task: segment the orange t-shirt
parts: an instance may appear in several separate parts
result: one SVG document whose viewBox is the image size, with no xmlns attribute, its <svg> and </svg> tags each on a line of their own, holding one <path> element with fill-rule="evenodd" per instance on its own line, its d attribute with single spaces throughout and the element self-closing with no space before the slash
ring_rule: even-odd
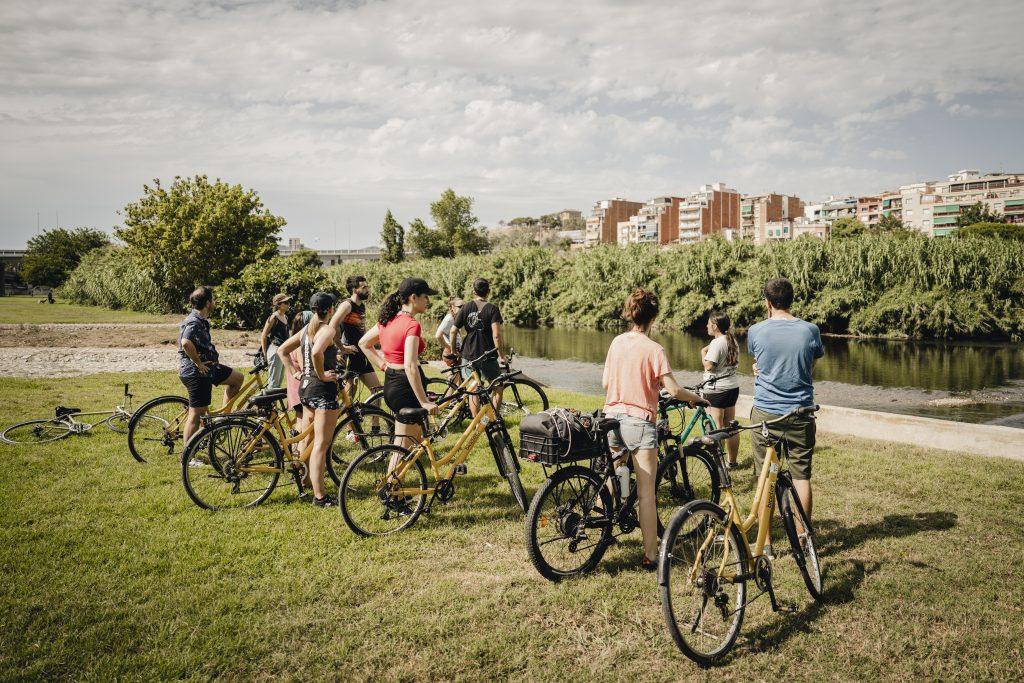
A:
<svg viewBox="0 0 1024 683">
<path fill-rule="evenodd" d="M 622 413 L 652 422 L 656 421 L 661 376 L 672 373 L 664 348 L 642 333 L 632 331 L 617 336 L 610 345 L 604 367 L 603 383 L 606 387 L 606 400 L 604 411 L 610 413 Z"/>
</svg>

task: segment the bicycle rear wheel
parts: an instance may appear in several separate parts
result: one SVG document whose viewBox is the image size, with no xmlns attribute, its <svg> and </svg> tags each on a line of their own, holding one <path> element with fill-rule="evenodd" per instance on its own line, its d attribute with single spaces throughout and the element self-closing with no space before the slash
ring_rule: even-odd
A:
<svg viewBox="0 0 1024 683">
<path fill-rule="evenodd" d="M 0 433 L 0 440 L 17 445 L 27 445 L 52 442 L 66 437 L 74 431 L 65 421 L 58 419 L 39 419 L 13 425 Z"/>
<path fill-rule="evenodd" d="M 500 473 L 508 482 L 514 498 L 523 512 L 527 511 L 528 503 L 519 473 L 519 466 L 514 453 L 514 449 L 507 432 L 503 431 L 493 435 L 489 434 L 490 445 Z"/>
<path fill-rule="evenodd" d="M 591 470 L 577 465 L 557 471 L 541 485 L 532 501 L 525 522 L 528 553 L 531 561 L 540 574 L 549 580 L 555 582 L 591 571 L 599 562 L 607 548 L 611 537 L 612 525 L 609 518 L 612 508 L 611 494 L 598 476 Z"/>
<path fill-rule="evenodd" d="M 809 593 L 816 600 L 822 600 L 823 584 L 822 572 L 811 522 L 803 508 L 791 479 L 786 472 L 779 476 L 776 485 L 776 495 L 780 512 L 791 546 L 794 559 L 800 571 Z"/>
<path fill-rule="evenodd" d="M 262 425 L 250 419 L 229 419 L 212 424 L 192 437 L 183 454 L 181 466 L 183 484 L 189 496 L 196 505 L 211 510 L 252 507 L 264 501 L 276 486 L 283 467 L 283 453 L 279 444 L 269 433 L 261 433 Z"/>
<path fill-rule="evenodd" d="M 549 409 L 548 397 L 541 386 L 533 380 L 518 377 L 513 379 L 503 387 L 501 410 L 503 416 L 523 416 Z"/>
<path fill-rule="evenodd" d="M 389 444 L 370 449 L 355 458 L 342 477 L 338 495 L 340 511 L 347 525 L 357 534 L 363 536 L 381 536 L 395 533 L 411 526 L 417 519 L 425 506 L 426 494 L 401 495 L 393 493 L 397 489 L 427 490 L 427 477 L 418 457 L 414 459 L 399 480 L 389 475 L 400 460 L 408 456 L 409 451 L 399 446 Z"/>
<path fill-rule="evenodd" d="M 331 457 L 334 471 L 342 474 L 355 457 L 366 450 L 390 443 L 394 440 L 394 416 L 388 412 L 368 406 L 354 407 L 350 413 L 342 417 L 335 430 L 331 451 Z M 337 485 L 340 481 L 335 479 Z"/>
<path fill-rule="evenodd" d="M 728 544 L 725 543 L 725 513 L 721 508 L 707 501 L 695 501 L 676 511 L 670 520 L 659 553 L 658 575 L 663 613 L 672 638 L 685 655 L 702 666 L 711 665 L 726 655 L 735 643 L 744 616 L 746 593 L 746 581 L 734 578 L 747 570 L 746 548 L 736 527 L 730 526 Z M 725 566 L 723 578 L 717 576 L 724 560 Z"/>
<path fill-rule="evenodd" d="M 104 420 L 103 422 L 108 428 L 117 433 L 124 434 L 128 434 L 128 425 L 131 418 L 130 414 L 123 412 L 116 412 Z"/>
<path fill-rule="evenodd" d="M 673 442 L 667 442 L 660 454 L 661 458 L 658 474 L 658 500 L 659 510 L 668 506 L 667 509 L 675 508 L 695 500 L 707 500 L 717 504 L 720 498 L 720 484 L 717 469 L 711 457 L 703 453 L 693 453 L 677 458 L 677 453 L 671 452 L 679 446 Z"/>
<path fill-rule="evenodd" d="M 188 401 L 182 396 L 168 395 L 155 398 L 141 406 L 132 416 L 128 424 L 128 444 L 130 453 L 139 462 L 144 463 L 177 462 L 175 452 L 182 447 L 182 430 L 188 409 Z"/>
</svg>

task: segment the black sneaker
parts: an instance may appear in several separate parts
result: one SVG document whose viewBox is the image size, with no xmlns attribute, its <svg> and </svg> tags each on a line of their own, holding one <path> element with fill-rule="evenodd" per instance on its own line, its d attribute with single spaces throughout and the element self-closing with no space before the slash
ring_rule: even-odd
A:
<svg viewBox="0 0 1024 683">
<path fill-rule="evenodd" d="M 337 505 L 337 501 L 330 495 L 326 495 L 322 498 L 313 498 L 312 503 L 314 506 L 323 508 L 332 507 Z"/>
</svg>

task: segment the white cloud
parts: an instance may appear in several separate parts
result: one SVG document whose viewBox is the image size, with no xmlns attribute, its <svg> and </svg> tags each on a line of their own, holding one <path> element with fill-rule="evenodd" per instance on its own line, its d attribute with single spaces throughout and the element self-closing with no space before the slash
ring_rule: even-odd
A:
<svg viewBox="0 0 1024 683">
<path fill-rule="evenodd" d="M 16 245 L 34 225 L 34 212 L 58 207 L 71 221 L 106 226 L 116 221 L 115 211 L 151 177 L 205 172 L 258 188 L 271 208 L 288 216 L 293 231 L 322 234 L 339 216 L 357 232 L 354 243 L 372 242 L 386 207 L 406 218 L 426 213 L 427 204 L 447 185 L 475 196 L 484 222 L 566 206 L 588 207 L 600 196 L 625 193 L 640 199 L 664 192 L 679 194 L 716 179 L 752 192 L 774 184 L 781 192 L 876 191 L 896 178 L 890 163 L 914 158 L 933 146 L 910 122 L 924 116 L 934 125 L 961 126 L 986 110 L 986 98 L 1000 97 L 1001 112 L 1021 112 L 1024 52 L 1016 35 L 1022 12 L 1014 0 L 993 0 L 977 11 L 947 0 L 922 9 L 902 3 L 846 3 L 827 6 L 815 1 L 728 0 L 700 8 L 654 2 L 574 4 L 532 0 L 497 5 L 453 0 L 412 0 L 329 4 L 171 0 L 135 3 L 8 0 L 0 6 L 5 39 L 0 44 L 0 236 Z M 971 135 L 1001 154 L 1024 151 L 1021 141 L 986 140 L 984 130 L 948 128 L 945 134 Z M 961 165 L 961 159 L 948 159 L 932 176 Z"/>
</svg>

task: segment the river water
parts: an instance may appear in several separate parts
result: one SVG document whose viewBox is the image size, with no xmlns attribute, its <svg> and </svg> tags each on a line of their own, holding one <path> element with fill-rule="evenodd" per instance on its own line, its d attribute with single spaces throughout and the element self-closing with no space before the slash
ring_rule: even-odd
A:
<svg viewBox="0 0 1024 683">
<path fill-rule="evenodd" d="M 901 342 L 824 337 L 826 355 L 815 366 L 816 400 L 822 403 L 972 422 L 999 424 L 1024 428 L 1024 345 L 972 343 Z M 555 387 L 601 394 L 601 367 L 610 341 L 617 333 L 613 331 L 547 328 L 533 329 L 504 326 L 505 343 L 523 358 L 515 364 L 543 382 Z M 700 349 L 710 340 L 686 333 L 670 332 L 651 335 L 664 346 L 681 381 L 693 383 L 700 380 Z M 753 393 L 752 360 L 746 351 L 745 338 L 739 337 L 741 392 Z"/>
</svg>

